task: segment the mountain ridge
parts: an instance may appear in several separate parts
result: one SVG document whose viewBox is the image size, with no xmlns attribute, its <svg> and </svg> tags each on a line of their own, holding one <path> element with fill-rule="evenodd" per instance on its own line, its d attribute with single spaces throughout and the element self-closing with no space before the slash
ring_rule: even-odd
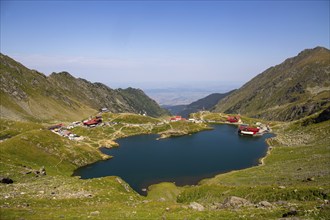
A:
<svg viewBox="0 0 330 220">
<path fill-rule="evenodd" d="M 106 107 L 112 112 L 117 113 L 121 112 L 140 113 L 144 113 L 156 117 L 168 114 L 168 112 L 160 107 L 157 103 L 146 95 L 142 90 L 130 88 L 124 89 L 112 89 L 105 85 L 99 82 L 93 83 L 85 79 L 80 78 L 76 78 L 67 72 L 53 73 L 47 76 L 35 70 L 31 70 L 20 63 L 5 55 L 0 54 L 1 64 L 1 86 L 0 90 L 1 100 L 1 117 L 14 119 L 37 120 L 63 119 L 68 120 L 74 119 L 77 120 L 95 113 L 101 108 Z"/>
<path fill-rule="evenodd" d="M 167 107 L 168 110 L 173 114 L 181 115 L 181 116 L 185 117 L 189 117 L 190 114 L 196 112 L 204 110 L 212 110 L 217 103 L 222 99 L 226 97 L 236 90 L 234 90 L 224 93 L 213 93 L 195 101 L 187 105 L 183 105 Z M 179 109 L 178 110 L 178 111 L 175 110 Z"/>
<path fill-rule="evenodd" d="M 330 51 L 322 47 L 317 47 L 313 49 L 307 49 L 301 52 L 295 57 L 289 58 L 280 64 L 269 68 L 255 77 L 240 88 L 227 97 L 221 100 L 215 107 L 215 112 L 238 113 L 253 117 L 261 118 L 270 120 L 289 121 L 295 120 L 312 114 L 318 111 L 326 108 L 329 104 L 330 98 L 329 94 L 330 86 Z"/>
</svg>

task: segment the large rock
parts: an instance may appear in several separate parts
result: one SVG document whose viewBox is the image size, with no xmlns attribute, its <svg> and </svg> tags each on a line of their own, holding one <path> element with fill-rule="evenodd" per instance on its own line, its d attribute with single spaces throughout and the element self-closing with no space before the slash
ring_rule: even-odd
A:
<svg viewBox="0 0 330 220">
<path fill-rule="evenodd" d="M 289 217 L 297 215 L 299 213 L 295 210 L 291 210 L 287 212 L 282 215 L 282 217 Z"/>
<path fill-rule="evenodd" d="M 258 204 L 262 207 L 268 208 L 272 208 L 274 206 L 272 204 L 267 201 L 262 201 Z"/>
<path fill-rule="evenodd" d="M 13 182 L 13 180 L 8 177 L 0 177 L 0 182 L 6 184 L 12 184 Z"/>
<path fill-rule="evenodd" d="M 89 214 L 92 216 L 97 216 L 101 213 L 98 211 L 94 211 Z"/>
<path fill-rule="evenodd" d="M 191 202 L 189 206 L 191 208 L 198 211 L 204 211 L 205 207 L 204 209 L 204 206 L 196 202 Z"/>
<path fill-rule="evenodd" d="M 237 208 L 245 206 L 249 206 L 254 205 L 251 202 L 243 198 L 238 197 L 234 196 L 232 196 L 228 198 L 224 201 L 223 206 L 226 208 Z"/>
<path fill-rule="evenodd" d="M 44 165 L 39 171 L 41 175 L 46 175 L 46 171 Z"/>
</svg>

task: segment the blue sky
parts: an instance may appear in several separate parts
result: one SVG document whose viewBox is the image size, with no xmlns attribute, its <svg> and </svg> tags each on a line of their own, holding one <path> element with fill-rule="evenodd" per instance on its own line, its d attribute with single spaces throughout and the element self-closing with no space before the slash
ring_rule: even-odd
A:
<svg viewBox="0 0 330 220">
<path fill-rule="evenodd" d="M 42 72 L 47 75 L 52 72 L 67 71 L 74 76 L 105 83 L 112 87 L 120 86 L 125 87 L 129 86 L 146 88 L 165 87 L 171 85 L 179 85 L 196 86 L 210 83 L 222 85 L 226 84 L 241 85 L 271 66 L 277 65 L 289 57 L 297 55 L 301 50 L 318 46 L 329 47 L 329 1 L 158 1 L 1 1 L 1 52 L 12 57 L 28 67 Z"/>
</svg>

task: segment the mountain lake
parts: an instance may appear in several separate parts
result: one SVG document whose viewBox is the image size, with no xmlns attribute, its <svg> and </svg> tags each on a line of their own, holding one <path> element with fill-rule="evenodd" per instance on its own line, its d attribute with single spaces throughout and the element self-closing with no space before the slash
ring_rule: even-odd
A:
<svg viewBox="0 0 330 220">
<path fill-rule="evenodd" d="M 274 136 L 273 134 L 267 134 L 257 137 L 243 136 L 237 135 L 237 126 L 231 125 L 213 125 L 214 130 L 204 131 L 190 135 L 157 140 L 158 135 L 143 135 L 133 136 L 117 140 L 120 146 L 112 149 L 100 148 L 103 153 L 113 156 L 111 159 L 94 163 L 80 168 L 75 171 L 74 175 L 85 179 L 109 176 L 119 176 L 124 180 L 136 191 L 142 195 L 147 195 L 146 189 L 151 185 L 162 182 L 173 182 L 178 186 L 197 184 L 200 180 L 214 176 L 218 174 L 250 167 L 258 165 L 259 159 L 265 156 L 268 148 L 265 139 Z"/>
</svg>

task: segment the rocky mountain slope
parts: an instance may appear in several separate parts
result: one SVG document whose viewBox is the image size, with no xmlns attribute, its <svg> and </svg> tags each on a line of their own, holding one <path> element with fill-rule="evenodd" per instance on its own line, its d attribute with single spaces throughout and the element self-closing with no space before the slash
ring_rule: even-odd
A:
<svg viewBox="0 0 330 220">
<path fill-rule="evenodd" d="M 173 115 L 178 115 L 188 106 L 186 105 L 160 105 L 167 110 Z"/>
<path fill-rule="evenodd" d="M 192 113 L 204 110 L 210 110 L 222 99 L 226 97 L 231 94 L 234 90 L 229 92 L 221 94 L 222 93 L 215 93 L 211 94 L 188 105 L 181 111 L 177 114 L 179 115 L 183 115 L 181 116 L 187 117 Z"/>
<path fill-rule="evenodd" d="M 13 119 L 46 120 L 58 119 L 65 120 L 77 120 L 95 113 L 101 108 L 106 107 L 109 111 L 117 113 L 120 112 L 145 113 L 151 116 L 159 116 L 167 113 L 166 110 L 162 109 L 155 101 L 151 99 L 140 90 L 131 88 L 114 90 L 101 83 L 92 83 L 86 80 L 74 77 L 67 72 L 53 73 L 48 77 L 34 70 L 31 70 L 7 56 L 0 54 L 1 66 L 1 70 L 0 74 L 1 84 L 0 88 L 1 106 L 1 117 Z"/>
<path fill-rule="evenodd" d="M 290 121 L 304 117 L 326 108 L 329 106 L 330 96 L 330 52 L 327 48 L 317 47 L 316 48 L 304 50 L 295 57 L 287 59 L 282 63 L 276 66 L 270 68 L 257 76 L 227 97 L 223 99 L 216 105 L 215 112 L 238 113 L 252 117 L 258 117 L 270 120 Z"/>
</svg>

